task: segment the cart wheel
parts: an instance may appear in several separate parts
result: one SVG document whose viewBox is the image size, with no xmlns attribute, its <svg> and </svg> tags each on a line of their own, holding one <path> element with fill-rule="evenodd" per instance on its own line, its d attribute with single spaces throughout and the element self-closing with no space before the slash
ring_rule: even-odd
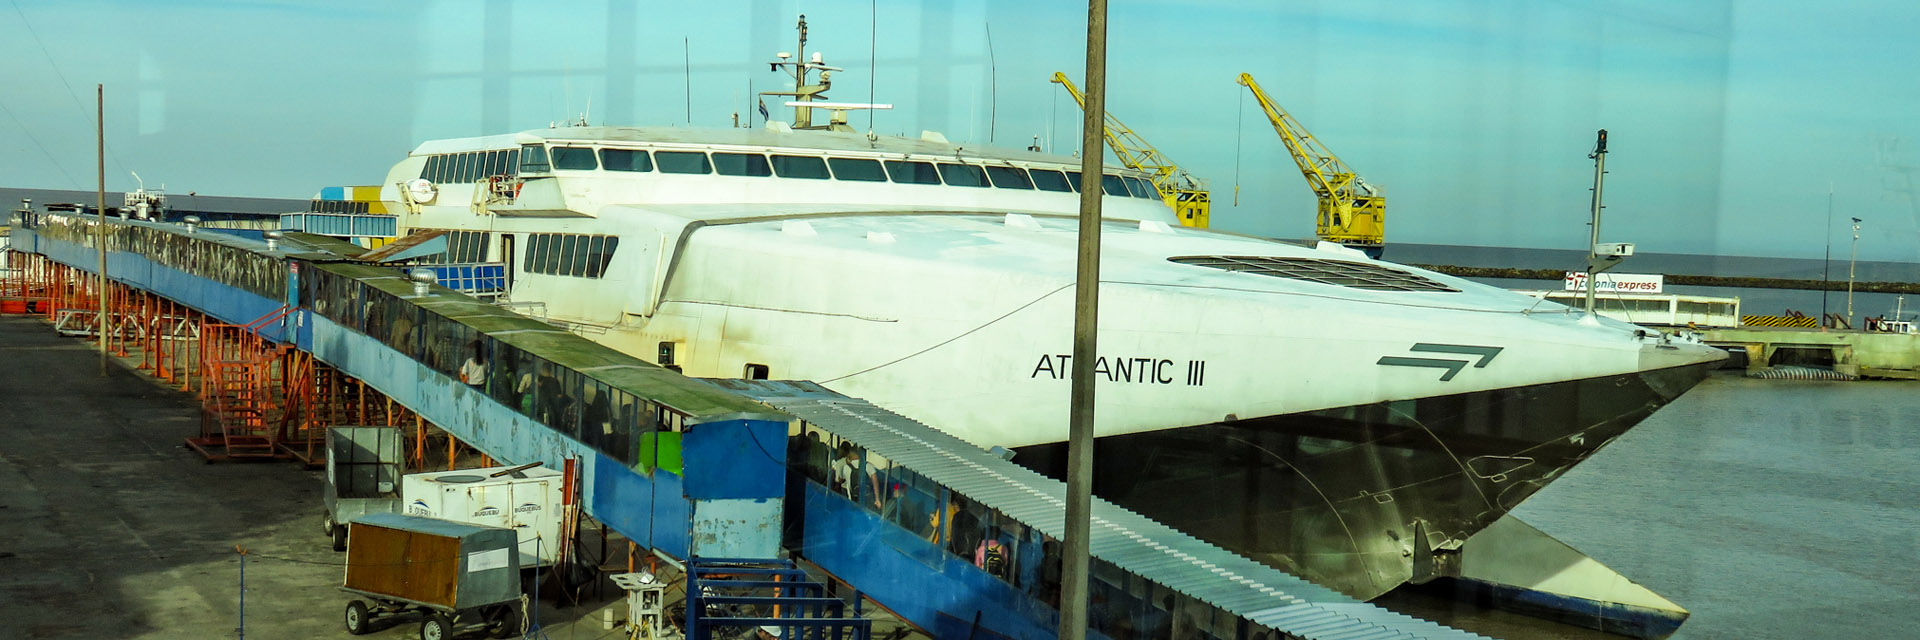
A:
<svg viewBox="0 0 1920 640">
<path fill-rule="evenodd" d="M 323 516 L 323 534 L 331 537 L 334 533 L 336 525 L 330 514 L 326 516 Z"/>
<path fill-rule="evenodd" d="M 348 527 L 344 526 L 336 526 L 332 531 L 332 550 L 338 552 L 343 552 L 347 550 Z"/>
<path fill-rule="evenodd" d="M 422 622 L 419 635 L 421 640 L 446 640 L 452 637 L 452 621 L 446 614 L 437 612 L 428 612 Z"/>
<path fill-rule="evenodd" d="M 520 624 L 521 613 L 516 603 L 498 605 L 489 613 L 488 619 L 489 628 L 494 638 L 502 639 L 514 637 L 520 635 Z"/>
<path fill-rule="evenodd" d="M 357 635 L 363 635 L 370 631 L 371 616 L 367 604 L 361 600 L 356 599 L 349 602 L 346 606 L 344 617 L 345 627 L 350 634 Z"/>
</svg>

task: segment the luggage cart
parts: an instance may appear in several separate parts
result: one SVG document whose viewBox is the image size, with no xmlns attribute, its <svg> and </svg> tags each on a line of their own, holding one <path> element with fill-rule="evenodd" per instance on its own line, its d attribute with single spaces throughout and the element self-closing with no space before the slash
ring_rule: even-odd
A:
<svg viewBox="0 0 1920 640">
<path fill-rule="evenodd" d="M 404 457 L 402 432 L 397 427 L 338 426 L 328 428 L 326 474 L 328 485 L 322 496 L 326 511 L 322 530 L 331 538 L 333 551 L 345 551 L 347 547 L 347 523 L 365 514 L 398 512 L 400 500 L 401 465 Z"/>
<path fill-rule="evenodd" d="M 526 601 L 522 599 L 515 531 L 401 514 L 367 514 L 351 522 L 345 578 L 341 590 L 360 597 L 346 604 L 343 621 L 349 634 L 359 635 L 371 632 L 378 621 L 395 616 L 419 614 L 421 640 L 444 640 L 476 626 L 483 626 L 493 638 L 506 638 L 521 634 Z"/>
</svg>

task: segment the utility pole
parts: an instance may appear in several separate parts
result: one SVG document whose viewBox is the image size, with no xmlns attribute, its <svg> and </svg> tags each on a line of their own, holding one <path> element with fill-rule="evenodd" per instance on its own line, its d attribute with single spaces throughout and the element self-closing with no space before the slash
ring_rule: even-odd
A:
<svg viewBox="0 0 1920 640">
<path fill-rule="evenodd" d="M 1104 99 L 1106 79 L 1106 0 L 1089 0 L 1085 78 L 1087 85 L 1083 118 L 1081 172 L 1083 188 L 1080 197 L 1072 378 L 1062 591 L 1059 640 L 1085 640 L 1087 628 L 1090 520 L 1095 396 L 1094 367 L 1096 359 L 1100 253 L 1102 222 L 1103 173 Z"/>
<path fill-rule="evenodd" d="M 1853 297 L 1855 277 L 1856 273 L 1855 269 L 1857 258 L 1857 246 L 1859 238 L 1861 218 L 1852 218 L 1852 247 L 1850 251 L 1849 278 L 1847 306 L 1847 317 L 1850 328 L 1854 318 Z"/>
<path fill-rule="evenodd" d="M 104 84 L 96 84 L 97 109 L 96 122 L 97 144 L 97 214 L 95 241 L 98 252 L 98 281 L 97 335 L 99 346 L 99 376 L 107 376 L 108 341 L 107 312 L 107 295 L 106 224 L 104 190 L 105 185 L 104 154 Z"/>
</svg>

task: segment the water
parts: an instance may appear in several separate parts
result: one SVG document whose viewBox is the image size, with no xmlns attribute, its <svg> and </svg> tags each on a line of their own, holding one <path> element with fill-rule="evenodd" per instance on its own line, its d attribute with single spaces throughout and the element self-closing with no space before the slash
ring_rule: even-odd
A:
<svg viewBox="0 0 1920 640">
<path fill-rule="evenodd" d="M 1910 382 L 1802 382 L 1750 379 L 1718 373 L 1521 505 L 1515 515 L 1694 612 L 1674 638 L 1689 640 L 1729 638 L 1909 638 L 1920 625 L 1920 429 L 1920 387 Z M 1593 637 L 1541 626 L 1506 638 Z"/>
</svg>

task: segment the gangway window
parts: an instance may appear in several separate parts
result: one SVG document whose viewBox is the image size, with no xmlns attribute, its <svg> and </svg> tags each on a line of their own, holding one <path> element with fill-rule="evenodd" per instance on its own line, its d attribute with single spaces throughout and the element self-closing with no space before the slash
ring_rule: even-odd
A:
<svg viewBox="0 0 1920 640">
<path fill-rule="evenodd" d="M 995 166 L 988 166 L 986 171 L 994 187 L 1003 188 L 1029 190 L 1034 189 L 1034 185 L 1025 171 L 1015 167 Z"/>
<path fill-rule="evenodd" d="M 828 179 L 832 177 L 823 158 L 808 156 L 774 155 L 770 157 L 772 169 L 779 177 L 786 178 L 817 179 Z"/>
<path fill-rule="evenodd" d="M 716 172 L 721 175 L 733 176 L 766 177 L 773 175 L 766 156 L 758 154 L 716 152 L 712 154 L 712 159 Z"/>
<path fill-rule="evenodd" d="M 1034 184 L 1039 190 L 1057 192 L 1070 192 L 1076 190 L 1077 180 L 1070 184 L 1066 176 L 1062 171 L 1046 169 L 1032 169 L 1028 171 Z"/>
<path fill-rule="evenodd" d="M 602 166 L 609 171 L 634 172 L 649 172 L 653 169 L 651 158 L 647 151 L 641 150 L 619 149 L 601 149 L 599 153 Z"/>
<path fill-rule="evenodd" d="M 713 172 L 706 154 L 701 152 L 660 151 L 655 153 L 655 160 L 660 171 L 664 173 L 687 174 L 709 174 Z"/>
<path fill-rule="evenodd" d="M 938 173 L 932 163 L 915 161 L 886 160 L 884 163 L 891 180 L 896 183 L 922 184 L 937 185 L 941 184 Z"/>
<path fill-rule="evenodd" d="M 593 170 L 598 168 L 594 150 L 590 148 L 578 147 L 553 147 L 552 152 L 552 167 L 557 170 Z"/>
<path fill-rule="evenodd" d="M 850 181 L 885 182 L 888 178 L 879 161 L 868 159 L 844 158 L 835 157 L 827 160 L 836 179 Z"/>
<path fill-rule="evenodd" d="M 977 166 L 949 163 L 939 163 L 938 169 L 941 176 L 948 185 L 952 186 L 975 187 L 988 187 L 988 182 L 985 169 Z"/>
</svg>

